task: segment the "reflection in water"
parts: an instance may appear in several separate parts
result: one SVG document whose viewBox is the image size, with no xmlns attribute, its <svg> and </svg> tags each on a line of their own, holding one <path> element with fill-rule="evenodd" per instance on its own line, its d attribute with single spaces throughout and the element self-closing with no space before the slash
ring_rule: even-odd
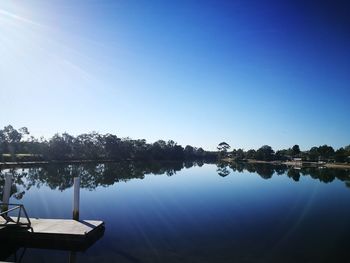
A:
<svg viewBox="0 0 350 263">
<path fill-rule="evenodd" d="M 119 162 L 121 163 L 79 164 L 72 164 L 68 165 L 62 164 L 51 164 L 38 167 L 20 168 L 13 168 L 0 171 L 0 195 L 3 196 L 3 191 L 5 175 L 10 175 L 14 179 L 11 191 L 11 196 L 19 200 L 23 198 L 23 195 L 32 187 L 40 188 L 43 184 L 47 186 L 51 189 L 56 189 L 62 191 L 72 187 L 74 178 L 78 176 L 81 178 L 81 188 L 92 190 L 99 186 L 105 187 L 120 182 L 125 182 L 132 179 L 143 179 L 148 174 L 152 174 L 159 175 L 164 174 L 171 176 L 185 167 L 190 168 L 193 166 L 202 166 L 204 162 L 153 162 L 146 163 L 144 162 Z"/>
<path fill-rule="evenodd" d="M 279 175 L 286 175 L 290 178 L 297 182 L 299 181 L 301 176 L 310 176 L 311 178 L 319 180 L 320 182 L 327 183 L 331 182 L 337 179 L 341 181 L 349 181 L 350 177 L 350 169 L 319 168 L 315 167 L 305 167 L 299 168 L 289 167 L 286 165 L 275 165 L 263 163 L 246 163 L 242 163 L 222 164 L 217 164 L 218 169 L 231 168 L 233 172 L 237 172 L 241 173 L 245 171 L 245 170 L 250 173 L 256 173 L 265 179 L 270 179 L 274 174 Z M 348 186 L 347 182 L 345 186 Z M 218 171 L 219 176 L 220 175 Z"/>
<path fill-rule="evenodd" d="M 226 166 L 226 165 L 222 163 L 218 163 L 217 166 L 217 170 L 216 170 L 219 176 L 220 175 L 221 177 L 225 177 L 229 175 L 230 173 L 229 168 L 228 170 L 228 166 Z"/>
<path fill-rule="evenodd" d="M 159 175 L 164 174 L 171 176 L 184 168 L 188 169 L 194 166 L 203 166 L 204 162 L 199 162 L 156 162 L 152 163 L 138 162 L 105 163 L 97 164 L 72 164 L 68 165 L 60 164 L 51 164 L 38 167 L 20 168 L 13 168 L 0 171 L 0 196 L 3 196 L 3 190 L 6 175 L 11 175 L 13 182 L 11 189 L 11 196 L 18 200 L 22 199 L 25 192 L 34 186 L 38 188 L 43 185 L 62 191 L 73 186 L 73 178 L 77 176 L 81 177 L 81 187 L 87 189 L 92 190 L 99 186 L 107 187 L 119 182 L 125 182 L 132 179 L 142 179 L 148 174 L 152 174 Z M 349 188 L 350 174 L 350 169 L 344 169 L 320 168 L 314 167 L 292 168 L 285 165 L 274 165 L 263 163 L 243 163 L 217 163 L 217 174 L 222 177 L 230 175 L 231 171 L 241 173 L 245 171 L 258 174 L 265 179 L 270 179 L 274 174 L 279 175 L 285 175 L 297 182 L 299 181 L 301 176 L 309 176 L 324 183 L 328 183 L 337 179 L 341 181 L 345 181 L 345 185 Z"/>
<path fill-rule="evenodd" d="M 340 182 L 328 185 L 323 184 L 337 179 L 350 186 L 350 170 L 307 168 L 295 169 L 280 165 L 242 163 L 207 165 L 200 169 L 192 167 L 204 164 L 191 162 L 145 163 L 124 162 L 119 163 L 54 165 L 16 169 L 6 169 L 0 172 L 0 194 L 2 195 L 6 176 L 11 175 L 13 183 L 11 189 L 12 198 L 17 198 L 30 207 L 34 216 L 43 216 L 54 217 L 65 214 L 56 212 L 65 209 L 70 216 L 72 191 L 66 189 L 71 188 L 74 176 L 80 176 L 83 195 L 84 219 L 100 219 L 106 221 L 106 231 L 103 237 L 86 251 L 74 253 L 67 251 L 27 249 L 23 262 L 32 262 L 32 258 L 39 262 L 112 262 L 186 262 L 322 262 L 337 262 L 344 256 L 350 235 L 347 225 L 350 219 L 350 213 L 347 208 L 350 200 L 350 194 Z M 23 248 L 12 247 L 8 243 L 6 248 L 0 248 L 0 260 L 19 262 Z M 123 184 L 118 184 L 136 178 L 145 181 L 136 180 Z M 39 208 L 40 204 L 46 204 L 44 212 Z M 259 180 L 259 176 L 265 179 L 278 179 L 269 181 Z M 301 180 L 306 176 L 316 180 Z M 146 174 L 165 175 L 153 177 Z M 181 170 L 180 176 L 172 176 Z M 98 191 L 85 191 L 98 188 Z M 244 176 L 235 176 L 240 172 Z M 17 260 L 13 255 L 17 251 Z"/>
</svg>

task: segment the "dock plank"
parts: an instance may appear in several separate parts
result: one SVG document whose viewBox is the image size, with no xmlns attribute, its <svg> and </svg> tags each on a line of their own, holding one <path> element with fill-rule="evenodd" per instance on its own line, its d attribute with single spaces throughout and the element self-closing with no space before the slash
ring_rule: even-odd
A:
<svg viewBox="0 0 350 263">
<path fill-rule="evenodd" d="M 59 235 L 61 234 L 66 235 L 85 235 L 89 233 L 99 226 L 104 223 L 102 221 L 98 221 L 88 220 L 81 221 L 62 219 L 30 219 L 32 228 L 34 233 L 56 234 Z"/>
</svg>

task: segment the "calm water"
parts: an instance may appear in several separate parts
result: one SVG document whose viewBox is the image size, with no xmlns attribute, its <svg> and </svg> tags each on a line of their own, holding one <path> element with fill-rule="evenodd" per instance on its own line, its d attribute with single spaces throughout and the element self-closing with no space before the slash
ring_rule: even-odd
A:
<svg viewBox="0 0 350 263">
<path fill-rule="evenodd" d="M 104 236 L 84 252 L 77 252 L 75 261 L 70 251 L 19 248 L 17 252 L 8 257 L 4 248 L 0 246 L 0 260 L 16 260 L 24 252 L 21 262 L 222 262 L 350 262 L 348 251 L 350 244 L 350 190 L 349 185 L 350 171 L 325 169 L 303 169 L 299 170 L 263 165 L 236 165 L 229 167 L 211 164 L 169 163 L 147 165 L 130 163 L 119 164 L 111 163 L 95 165 L 54 165 L 32 168 L 5 170 L 1 171 L 0 180 L 0 194 L 2 195 L 5 174 L 11 173 L 15 180 L 12 190 L 11 202 L 24 204 L 30 217 L 53 218 L 71 218 L 73 177 L 79 175 L 82 181 L 80 219 L 92 219 L 105 221 L 106 227 Z"/>
</svg>

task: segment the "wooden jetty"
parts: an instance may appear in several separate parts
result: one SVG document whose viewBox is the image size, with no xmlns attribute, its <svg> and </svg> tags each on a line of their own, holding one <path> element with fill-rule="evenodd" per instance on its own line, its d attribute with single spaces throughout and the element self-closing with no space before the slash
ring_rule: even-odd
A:
<svg viewBox="0 0 350 263">
<path fill-rule="evenodd" d="M 6 220 L 0 217 L 0 239 L 4 239 L 11 242 L 28 247 L 33 247 L 74 250 L 84 250 L 101 237 L 104 233 L 104 221 L 80 220 L 82 221 L 66 219 L 49 219 L 29 218 L 31 223 L 30 227 L 24 227 L 16 226 L 16 224 L 9 222 L 6 227 Z M 27 218 L 21 218 L 20 221 L 25 221 Z"/>
<path fill-rule="evenodd" d="M 79 220 L 80 178 L 74 178 L 73 219 L 53 219 L 29 218 L 23 204 L 13 204 L 9 203 L 12 181 L 11 175 L 5 176 L 5 183 L 3 197 L 3 201 L 0 205 L 0 242 L 7 244 L 15 250 L 19 247 L 34 248 L 56 249 L 74 251 L 80 251 L 85 250 L 104 235 L 104 222 L 91 220 Z"/>
</svg>

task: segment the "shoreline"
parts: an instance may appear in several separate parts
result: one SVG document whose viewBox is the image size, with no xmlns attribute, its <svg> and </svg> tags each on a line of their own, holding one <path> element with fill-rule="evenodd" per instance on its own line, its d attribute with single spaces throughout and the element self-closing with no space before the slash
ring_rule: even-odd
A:
<svg viewBox="0 0 350 263">
<path fill-rule="evenodd" d="M 243 163 L 257 163 L 264 164 L 279 165 L 283 165 L 295 167 L 315 167 L 322 168 L 327 167 L 325 168 L 344 169 L 350 169 L 350 164 L 348 163 L 325 163 L 311 162 L 305 161 L 301 162 L 291 161 L 266 161 L 250 159 L 248 159 Z M 221 161 L 229 163 L 233 163 L 237 161 L 230 158 L 226 158 L 221 160 Z"/>
<path fill-rule="evenodd" d="M 350 169 L 350 164 L 346 164 L 334 163 L 326 163 L 324 166 L 328 168 L 332 168 L 345 169 Z"/>
<path fill-rule="evenodd" d="M 350 163 L 326 163 L 310 162 L 304 161 L 306 162 L 284 161 L 267 161 L 248 159 L 242 162 L 246 163 L 250 163 L 278 165 L 283 165 L 295 167 L 315 167 L 322 168 L 327 167 L 325 168 L 344 169 L 350 169 Z M 129 161 L 133 160 L 53 160 L 51 161 L 43 161 L 21 162 L 0 162 L 0 168 L 8 168 L 28 166 L 44 165 L 53 164 L 66 164 L 89 163 L 106 163 L 110 162 Z M 226 158 L 221 160 L 222 162 L 229 163 L 233 163 L 238 162 L 230 158 Z"/>
<path fill-rule="evenodd" d="M 110 160 L 106 159 L 108 160 L 59 160 L 43 161 L 39 161 L 19 162 L 0 162 L 0 169 L 3 168 L 10 168 L 28 166 L 44 165 L 55 164 L 70 164 L 89 163 L 105 163 L 122 161 L 120 160 Z M 129 161 L 131 160 L 121 160 L 123 161 Z"/>
<path fill-rule="evenodd" d="M 103 159 L 99 160 L 62 160 L 40 161 L 18 162 L 0 162 L 0 172 L 2 170 L 1 169 L 12 168 L 18 168 L 30 166 L 50 165 L 51 164 L 73 164 L 102 163 L 106 163 L 127 162 L 147 162 L 151 163 L 158 162 L 184 162 L 187 160 L 145 160 L 123 159 L 115 160 L 111 159 Z M 192 160 L 190 161 L 194 161 L 196 160 Z"/>
</svg>

